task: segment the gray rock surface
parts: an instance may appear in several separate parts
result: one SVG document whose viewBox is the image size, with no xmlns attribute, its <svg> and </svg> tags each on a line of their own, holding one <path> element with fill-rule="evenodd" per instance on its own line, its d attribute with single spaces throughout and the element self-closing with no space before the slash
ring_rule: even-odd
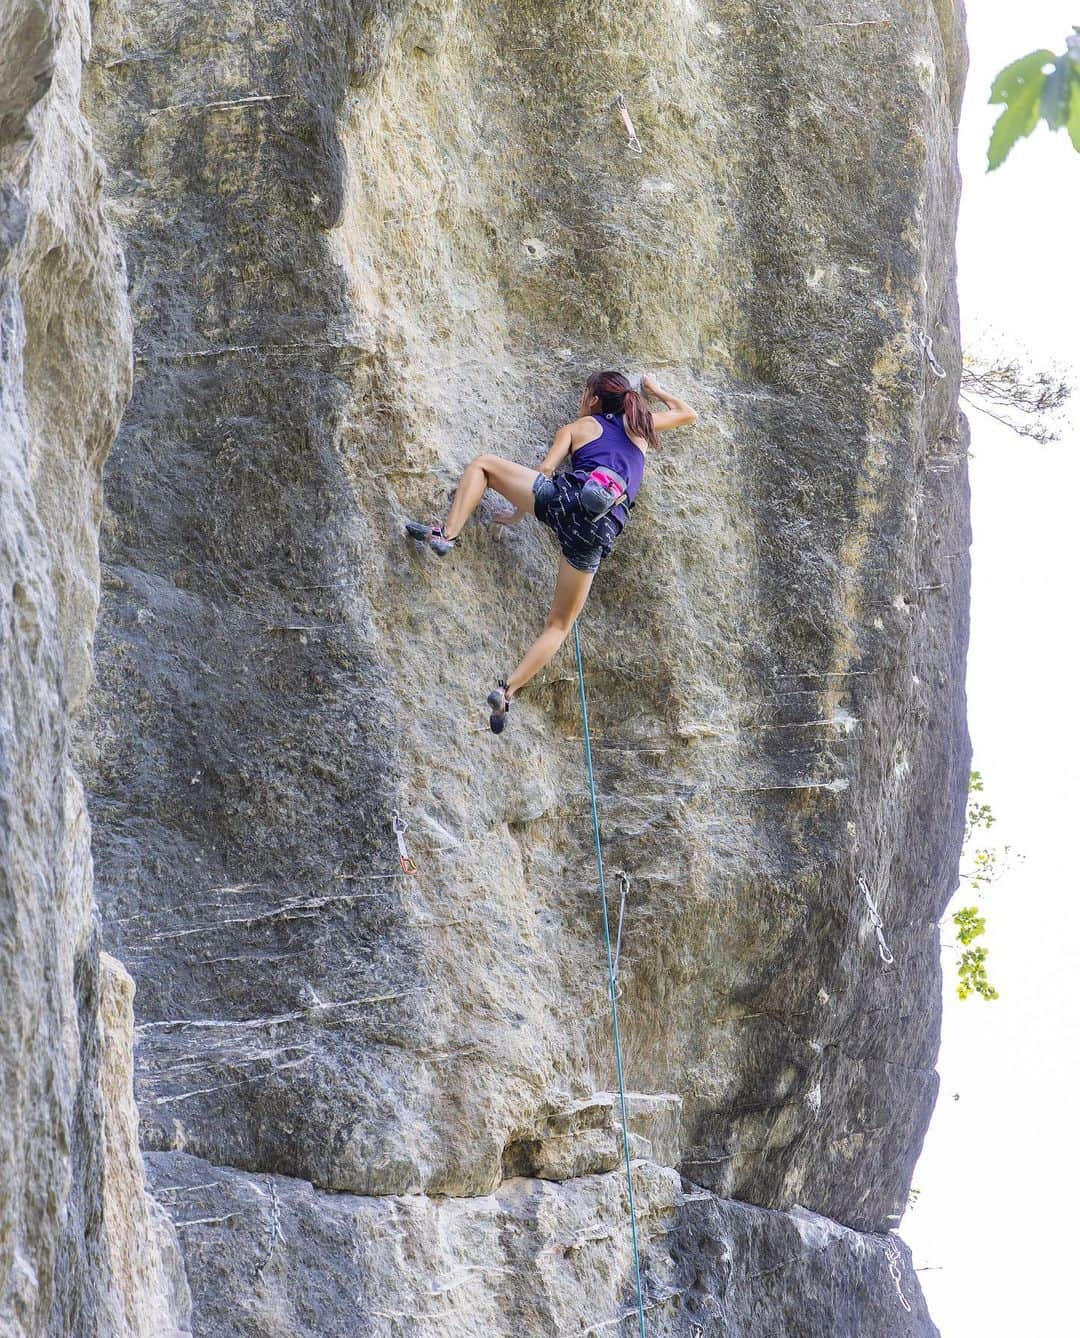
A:
<svg viewBox="0 0 1080 1338">
<path fill-rule="evenodd" d="M 148 1241 L 182 1281 L 173 1230 L 146 1196 L 137 1146 L 116 1136 L 135 1119 L 130 1074 L 131 1023 L 115 1008 L 114 975 L 102 969 L 93 903 L 89 829 L 81 784 L 71 761 L 70 726 L 86 701 L 97 603 L 101 469 L 129 392 L 131 334 L 121 253 L 102 212 L 100 165 L 78 103 L 82 70 L 90 38 L 86 4 L 15 0 L 0 7 L 0 1002 L 0 1334 L 158 1338 L 178 1331 L 175 1312 L 142 1253 Z M 120 1239 L 123 1220 L 138 1228 Z"/>
<path fill-rule="evenodd" d="M 102 1093 L 104 1159 L 102 1217 L 110 1273 L 117 1287 L 123 1311 L 102 1331 L 129 1338 L 185 1338 L 190 1335 L 191 1297 L 177 1234 L 161 1205 L 145 1192 L 144 1169 L 137 1138 L 138 1119 L 132 1098 L 133 982 L 121 964 L 104 952 L 99 957 L 101 976 L 100 1025 L 103 1057 L 101 1081 Z"/>
<path fill-rule="evenodd" d="M 579 1177 L 557 1185 L 540 1179 L 509 1178 L 492 1195 L 436 1199 L 421 1195 L 365 1197 L 324 1193 L 297 1179 L 256 1175 L 211 1165 L 179 1152 L 149 1155 L 150 1179 L 184 1237 L 197 1317 L 194 1333 L 209 1338 L 294 1338 L 318 1333 L 321 1338 L 464 1338 L 543 1334 L 638 1334 L 633 1275 L 625 1220 L 625 1183 L 619 1172 Z M 934 1336 L 906 1251 L 894 1238 L 862 1235 L 801 1209 L 786 1213 L 721 1200 L 707 1191 L 685 1191 L 676 1172 L 642 1161 L 634 1169 L 649 1333 L 657 1338 L 758 1338 L 786 1334 L 809 1338 Z"/>
<path fill-rule="evenodd" d="M 960 7 L 894 0 L 839 16 L 823 1 L 469 3 L 98 0 L 79 117 L 86 11 L 22 0 L 0 27 L 18 38 L 0 109 L 4 180 L 3 550 L 5 639 L 2 984 L 20 1024 L 5 1032 L 0 1315 L 28 1333 L 183 1330 L 187 1298 L 163 1220 L 143 1204 L 123 1103 L 126 988 L 97 950 L 85 816 L 67 738 L 73 719 L 91 807 L 101 937 L 135 979 L 135 1091 L 156 1194 L 180 1233 L 198 1334 L 610 1332 L 631 1301 L 621 1148 L 609 1114 L 614 1072 L 575 684 L 566 650 L 523 696 L 502 739 L 487 732 L 482 697 L 540 625 L 554 570 L 549 539 L 531 522 L 508 534 L 479 520 L 444 564 L 401 538 L 404 517 L 441 509 L 459 470 L 479 448 L 535 460 L 597 365 L 650 366 L 700 411 L 651 463 L 635 518 L 594 586 L 582 628 L 607 862 L 632 876 L 619 987 L 650 1306 L 660 1333 L 932 1334 L 903 1256 L 904 1310 L 885 1259 L 936 1092 L 939 917 L 954 884 L 969 759 L 963 712 L 968 530 L 954 274 L 955 124 L 964 70 Z M 88 130 L 103 157 L 134 317 L 135 386 L 107 466 L 100 617 L 89 706 L 99 472 L 128 388 L 128 314 Z M 393 812 L 404 814 L 417 875 L 398 874 Z M 630 155 L 613 97 L 624 90 L 645 153 Z M 881 963 L 863 886 L 880 908 L 894 963 Z M 120 1270 L 116 1250 L 141 1235 L 147 1250 Z"/>
</svg>

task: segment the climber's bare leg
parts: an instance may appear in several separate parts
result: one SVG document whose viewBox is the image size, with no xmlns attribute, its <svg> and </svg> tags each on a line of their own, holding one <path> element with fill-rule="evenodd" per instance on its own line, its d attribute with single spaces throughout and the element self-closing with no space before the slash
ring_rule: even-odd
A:
<svg viewBox="0 0 1080 1338">
<path fill-rule="evenodd" d="M 577 570 L 563 557 L 560 564 L 553 600 L 544 628 L 508 679 L 507 692 L 511 697 L 552 659 L 564 642 L 586 601 L 595 573 Z"/>
<path fill-rule="evenodd" d="M 483 454 L 474 458 L 466 468 L 457 487 L 454 499 L 442 528 L 446 538 L 455 539 L 489 487 L 498 492 L 514 506 L 527 514 L 535 514 L 533 487 L 538 471 L 492 454 Z"/>
</svg>

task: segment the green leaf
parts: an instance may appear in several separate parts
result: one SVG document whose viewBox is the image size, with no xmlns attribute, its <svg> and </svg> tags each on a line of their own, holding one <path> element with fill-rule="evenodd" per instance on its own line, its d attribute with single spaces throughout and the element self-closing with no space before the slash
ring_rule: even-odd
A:
<svg viewBox="0 0 1080 1338">
<path fill-rule="evenodd" d="M 1072 81 L 1073 63 L 1067 54 L 1058 58 L 1055 62 L 1054 68 L 1044 79 L 1040 103 L 1040 114 L 1045 118 L 1050 129 L 1056 131 L 1068 122 Z"/>
<path fill-rule="evenodd" d="M 960 999 L 965 999 L 976 993 L 986 1000 L 990 1001 L 999 998 L 999 992 L 989 983 L 985 965 L 988 951 L 984 948 L 966 950 L 961 954 L 958 970 L 957 992 Z"/>
<path fill-rule="evenodd" d="M 1025 83 L 1011 96 L 1007 107 L 996 122 L 992 132 L 988 153 L 988 171 L 994 170 L 1004 162 L 1010 150 L 1019 139 L 1030 134 L 1035 127 L 1039 118 L 1039 99 L 1045 79 L 1041 71 Z"/>
<path fill-rule="evenodd" d="M 1067 127 L 1070 138 L 1074 148 L 1080 153 L 1080 69 L 1074 69 L 1073 78 L 1073 83 Z"/>
<path fill-rule="evenodd" d="M 1056 58 L 1055 53 L 1042 48 L 1019 59 L 1003 69 L 993 81 L 989 100 L 991 104 L 1000 103 L 1011 104 L 1015 96 L 1037 75 L 1041 75 L 1045 65 L 1055 62 Z"/>
<path fill-rule="evenodd" d="M 967 948 L 973 940 L 985 932 L 986 924 L 985 917 L 979 915 L 977 907 L 969 906 L 958 909 L 952 916 L 959 943 Z"/>
</svg>

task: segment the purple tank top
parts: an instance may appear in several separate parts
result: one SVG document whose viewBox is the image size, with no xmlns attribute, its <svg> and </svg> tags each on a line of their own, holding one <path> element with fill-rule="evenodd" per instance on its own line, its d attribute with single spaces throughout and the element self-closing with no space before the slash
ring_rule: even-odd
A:
<svg viewBox="0 0 1080 1338">
<path fill-rule="evenodd" d="M 593 415 L 602 428 L 600 436 L 573 451 L 570 458 L 571 472 L 583 479 L 595 468 L 609 468 L 626 480 L 628 500 L 632 503 L 642 482 L 645 466 L 645 454 L 631 439 L 626 431 L 621 418 L 613 414 Z M 628 517 L 628 507 L 621 502 L 608 513 L 623 525 Z"/>
</svg>

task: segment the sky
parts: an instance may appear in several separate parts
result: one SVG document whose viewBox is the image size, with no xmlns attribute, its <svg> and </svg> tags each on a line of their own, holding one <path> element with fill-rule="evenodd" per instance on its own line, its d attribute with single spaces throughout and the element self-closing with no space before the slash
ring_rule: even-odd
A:
<svg viewBox="0 0 1080 1338">
<path fill-rule="evenodd" d="M 1052 135 L 1043 123 L 994 174 L 985 173 L 985 149 L 998 109 L 986 105 L 991 79 L 1008 62 L 1043 46 L 1059 53 L 1080 14 L 1080 2 L 967 0 L 971 65 L 961 123 L 960 160 L 964 183 L 957 243 L 963 342 L 972 351 L 988 342 L 1048 370 L 1057 367 L 1076 387 L 1059 443 L 1043 446 L 1017 437 L 971 408 L 973 543 L 972 629 L 967 682 L 974 759 L 995 817 L 994 844 L 1008 844 L 1019 856 L 979 902 L 987 917 L 988 974 L 1002 995 L 996 1002 L 955 998 L 955 953 L 943 952 L 946 987 L 939 1101 L 913 1181 L 919 1196 L 901 1226 L 943 1338 L 1014 1338 L 1021 1333 L 1047 1338 L 1080 1333 L 1073 1277 L 1079 1238 L 1073 1223 L 1080 1184 L 1075 1138 L 1080 1117 L 1077 1070 L 1080 1053 L 1080 876 L 1080 733 L 1072 691 L 1080 667 L 1077 640 L 1080 509 L 1080 341 L 1077 337 L 1077 238 L 1080 233 L 1080 159 L 1063 131 Z M 963 888 L 954 906 L 975 901 Z"/>
</svg>

